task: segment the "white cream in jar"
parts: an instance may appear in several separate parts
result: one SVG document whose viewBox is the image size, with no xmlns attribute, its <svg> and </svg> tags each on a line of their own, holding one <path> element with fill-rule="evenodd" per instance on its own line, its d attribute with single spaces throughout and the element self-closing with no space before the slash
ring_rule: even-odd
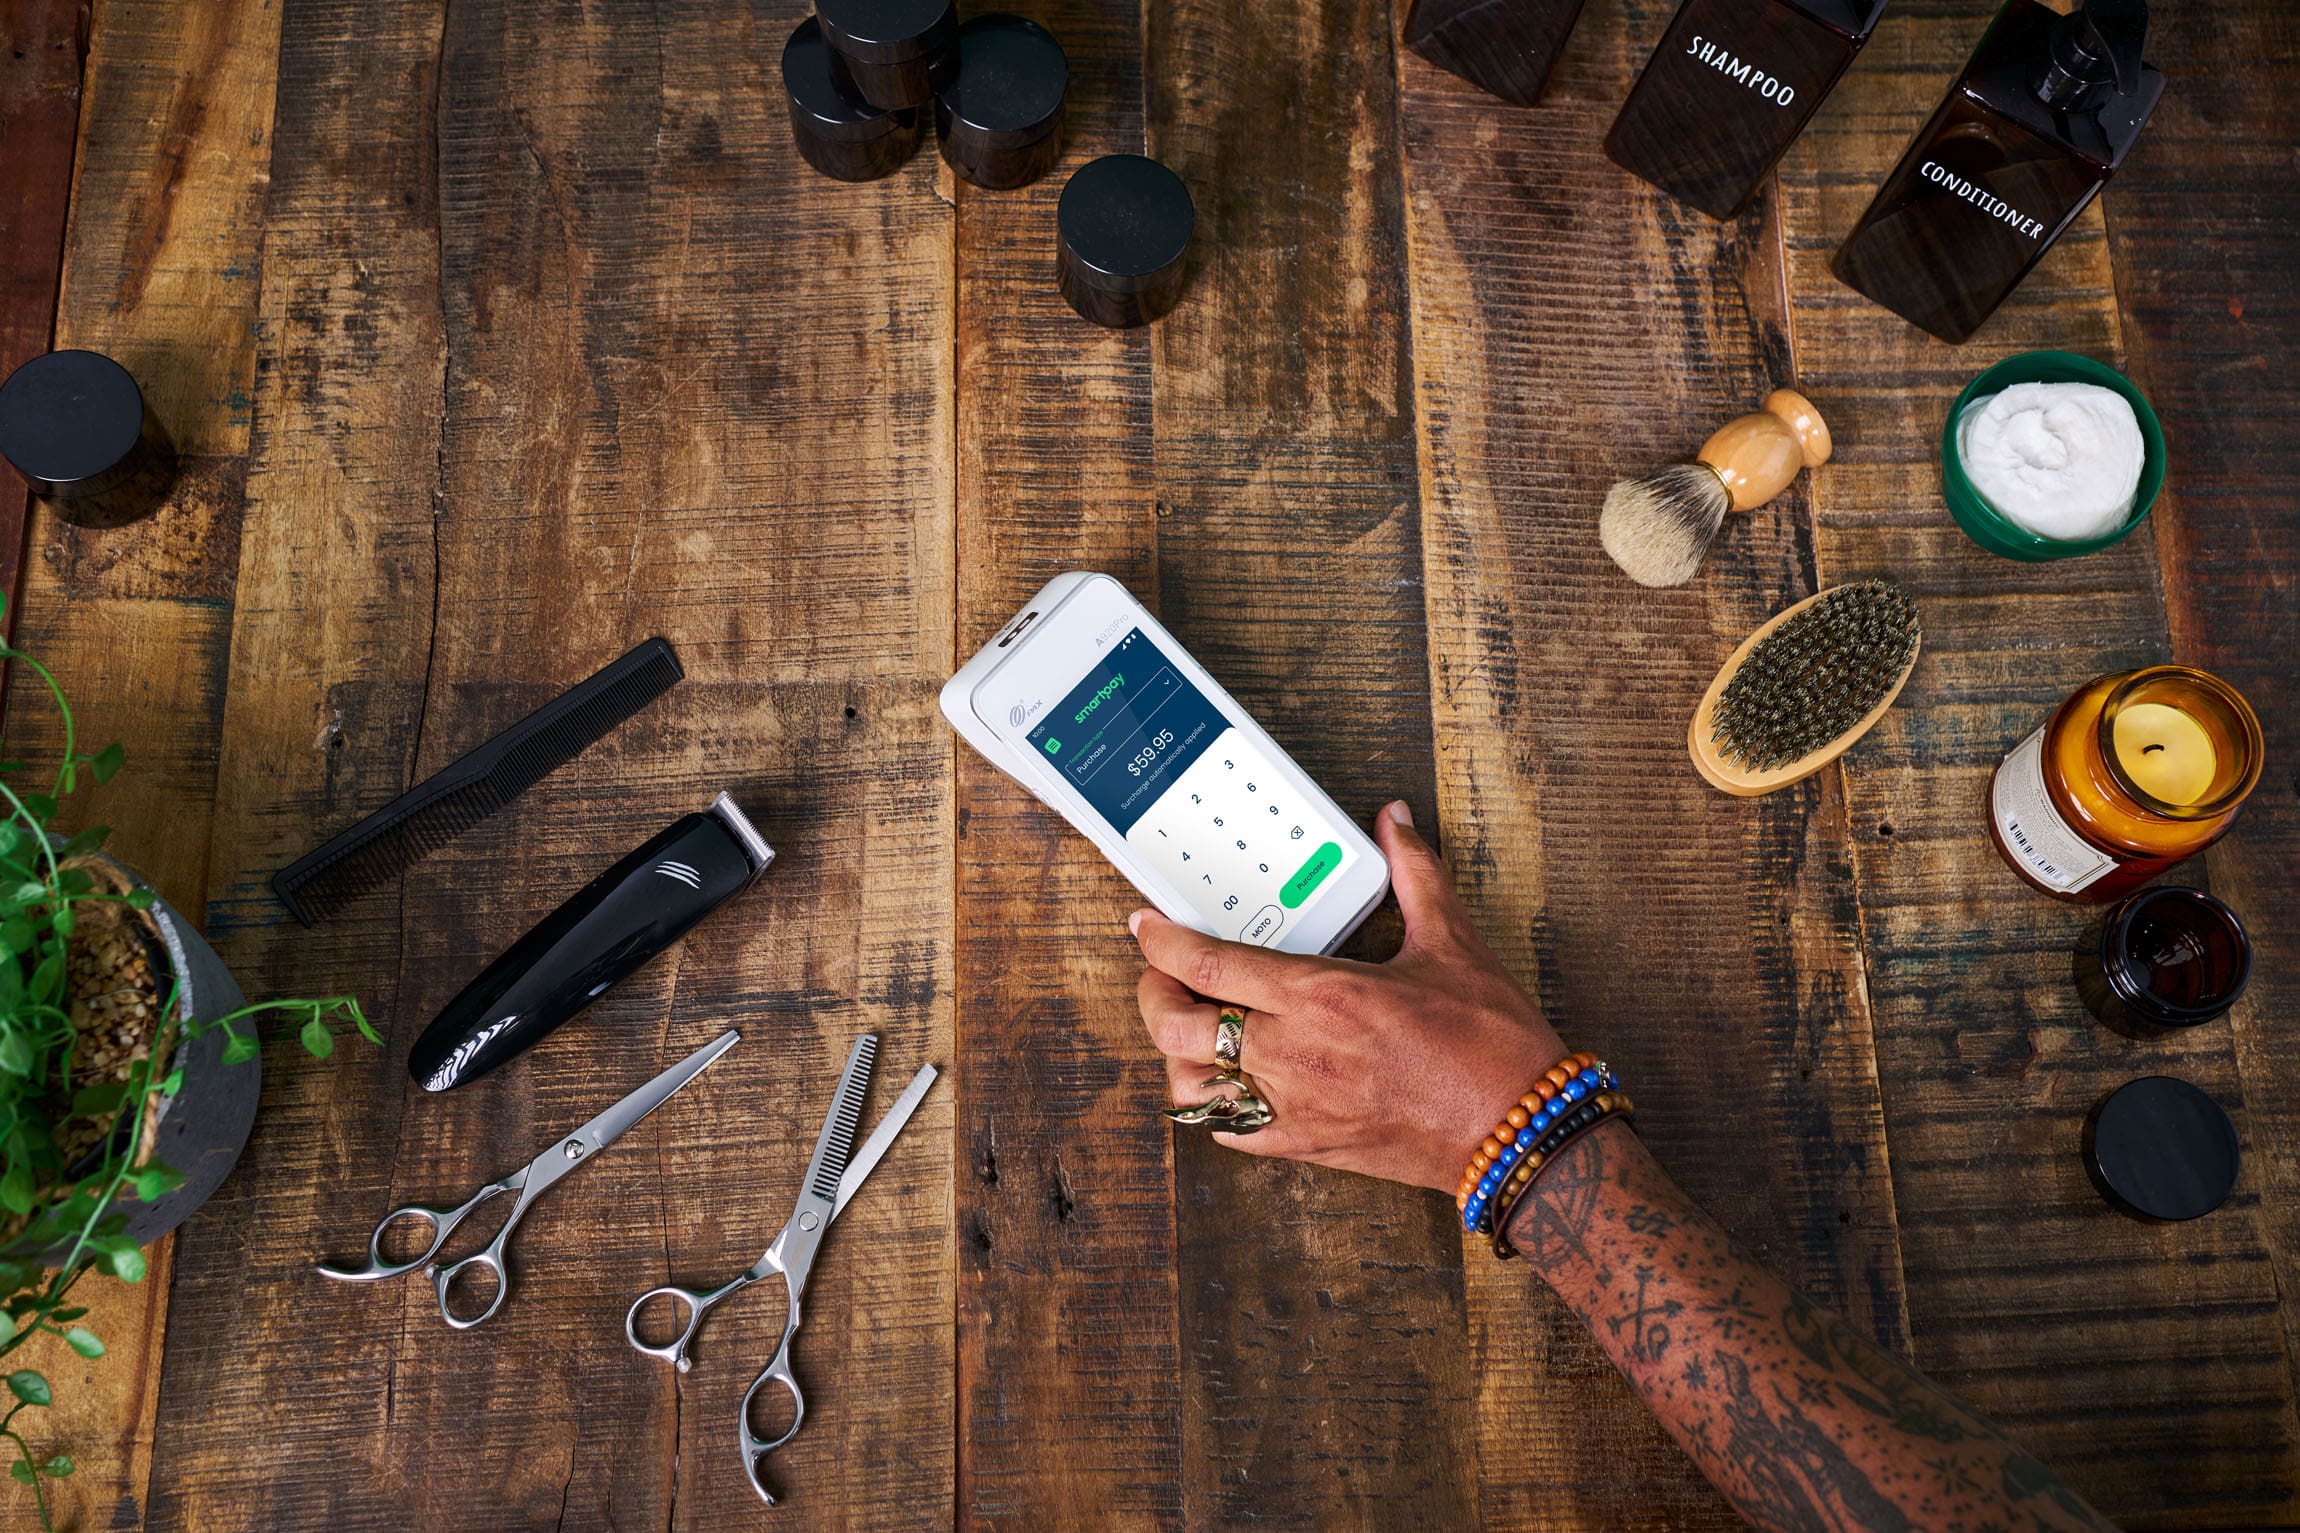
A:
<svg viewBox="0 0 2300 1533">
<path fill-rule="evenodd" d="M 1971 487 L 2004 518 L 2040 538 L 2079 541 L 2113 532 L 2131 516 L 2142 470 L 2145 446 L 2132 405 L 2116 391 L 2087 382 L 2028 382 L 1970 402 L 1960 417 L 1957 436 L 1959 460 Z"/>
</svg>

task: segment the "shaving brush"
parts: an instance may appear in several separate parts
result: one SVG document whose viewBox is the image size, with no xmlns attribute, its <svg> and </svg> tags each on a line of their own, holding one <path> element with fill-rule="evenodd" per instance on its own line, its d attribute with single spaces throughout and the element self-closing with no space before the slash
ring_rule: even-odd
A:
<svg viewBox="0 0 2300 1533">
<path fill-rule="evenodd" d="M 1798 392 L 1784 388 L 1767 395 L 1762 409 L 1731 421 L 1707 439 L 1694 461 L 1614 484 L 1605 501 L 1598 526 L 1602 547 L 1633 580 L 1650 587 L 1680 586 L 1695 575 L 1728 510 L 1746 512 L 1775 498 L 1802 469 L 1826 463 L 1832 452 L 1831 434 L 1815 407 Z"/>
</svg>

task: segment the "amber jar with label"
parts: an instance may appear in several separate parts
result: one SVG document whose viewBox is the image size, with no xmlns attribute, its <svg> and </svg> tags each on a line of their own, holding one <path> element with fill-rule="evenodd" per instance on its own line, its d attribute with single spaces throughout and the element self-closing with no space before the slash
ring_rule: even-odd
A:
<svg viewBox="0 0 2300 1533">
<path fill-rule="evenodd" d="M 1992 838 L 2010 866 L 2029 883 L 2058 898 L 2089 902 L 2112 901 L 2203 850 L 2227 831 L 2262 770 L 2263 742 L 2257 718 L 2241 696 L 2219 678 L 2190 666 L 2165 665 L 2097 677 L 2069 697 L 2048 722 L 2013 748 L 1997 768 L 1988 799 Z"/>
</svg>

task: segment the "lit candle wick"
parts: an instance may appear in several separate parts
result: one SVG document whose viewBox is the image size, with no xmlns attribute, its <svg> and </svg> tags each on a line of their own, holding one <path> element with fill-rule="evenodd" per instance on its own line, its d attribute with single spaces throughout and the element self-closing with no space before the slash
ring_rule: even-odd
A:
<svg viewBox="0 0 2300 1533">
<path fill-rule="evenodd" d="M 2161 803 L 2183 807 L 2202 801 L 2209 793 L 2217 773 L 2217 754 L 2209 734 L 2189 713 L 2159 701 L 2129 704 L 2117 712 L 2112 730 L 2115 753 L 2127 776 L 2142 792 Z"/>
</svg>

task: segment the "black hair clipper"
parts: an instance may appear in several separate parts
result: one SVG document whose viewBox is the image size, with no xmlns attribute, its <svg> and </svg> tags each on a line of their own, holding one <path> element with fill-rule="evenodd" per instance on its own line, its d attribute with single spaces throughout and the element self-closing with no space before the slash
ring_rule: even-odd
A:
<svg viewBox="0 0 2300 1533">
<path fill-rule="evenodd" d="M 449 1003 L 416 1042 L 409 1060 L 410 1075 L 428 1091 L 446 1091 L 484 1074 L 535 1044 L 687 932 L 720 904 L 752 883 L 772 861 L 775 853 L 725 792 L 704 811 L 683 816 L 608 869 L 512 945 Z"/>
</svg>

